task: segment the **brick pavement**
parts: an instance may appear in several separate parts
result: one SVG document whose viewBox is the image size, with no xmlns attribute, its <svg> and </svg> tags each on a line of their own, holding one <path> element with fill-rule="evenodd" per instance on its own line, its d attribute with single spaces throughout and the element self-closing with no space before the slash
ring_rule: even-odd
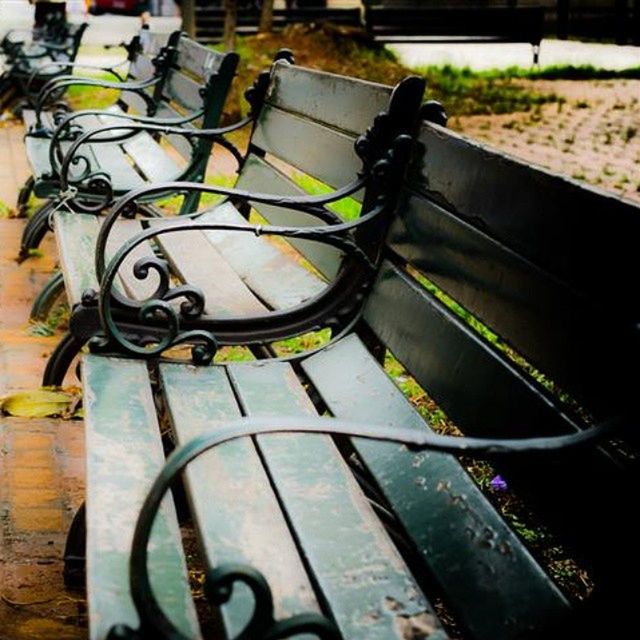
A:
<svg viewBox="0 0 640 640">
<path fill-rule="evenodd" d="M 83 594 L 65 590 L 62 580 L 62 557 L 66 535 L 74 513 L 84 494 L 84 450 L 82 421 L 73 420 L 0 417 L 0 640 L 74 640 L 86 637 L 86 610 Z M 54 242 L 49 237 L 42 246 L 42 256 L 29 259 L 19 266 L 15 261 L 24 220 L 0 219 L 0 397 L 17 390 L 31 390 L 39 386 L 44 364 L 57 338 L 32 335 L 32 328 L 28 321 L 29 309 L 34 297 L 54 268 L 56 258 Z M 18 190 L 28 173 L 22 142 L 22 126 L 4 122 L 0 127 L 0 201 L 14 206 Z"/>
</svg>

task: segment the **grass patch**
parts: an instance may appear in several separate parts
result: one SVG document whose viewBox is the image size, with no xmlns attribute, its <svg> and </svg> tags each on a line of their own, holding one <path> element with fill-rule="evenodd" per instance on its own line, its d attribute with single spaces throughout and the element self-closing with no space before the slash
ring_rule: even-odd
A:
<svg viewBox="0 0 640 640">
<path fill-rule="evenodd" d="M 498 75 L 498 72 L 479 72 L 447 66 L 412 69 L 399 62 L 394 53 L 377 43 L 360 31 L 328 24 L 318 25 L 293 25 L 279 33 L 237 38 L 236 50 L 240 57 L 239 77 L 229 102 L 227 117 L 231 121 L 248 112 L 248 106 L 242 98 L 243 89 L 252 84 L 258 72 L 269 67 L 273 57 L 280 48 L 287 47 L 293 51 L 299 65 L 391 85 L 395 84 L 408 75 L 420 73 L 426 77 L 429 98 L 439 100 L 444 104 L 449 115 L 485 114 L 529 110 L 536 105 L 557 101 L 558 97 L 553 94 L 542 94 L 524 87 L 507 74 Z"/>
<path fill-rule="evenodd" d="M 306 192 L 311 195 L 320 195 L 330 193 L 334 191 L 332 187 L 306 174 L 297 173 L 293 173 L 290 178 Z M 328 208 L 337 214 L 346 221 L 352 221 L 359 217 L 362 207 L 360 203 L 351 197 L 347 197 L 337 201 L 328 205 Z"/>
<path fill-rule="evenodd" d="M 76 85 L 71 87 L 67 90 L 66 99 L 70 106 L 74 111 L 90 109 L 102 109 L 110 106 L 115 103 L 118 98 L 120 92 L 117 90 L 91 86 Z M 100 72 L 95 74 L 87 73 L 81 73 L 75 74 L 81 77 L 89 77 L 96 80 L 115 81 L 115 77 L 106 73 Z"/>
</svg>

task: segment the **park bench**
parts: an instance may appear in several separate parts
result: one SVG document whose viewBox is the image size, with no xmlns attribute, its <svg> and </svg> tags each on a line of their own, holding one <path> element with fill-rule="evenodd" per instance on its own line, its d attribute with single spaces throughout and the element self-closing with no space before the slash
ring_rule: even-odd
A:
<svg viewBox="0 0 640 640">
<path fill-rule="evenodd" d="M 274 31 L 280 31 L 288 25 L 300 23 L 304 24 L 329 22 L 333 24 L 354 27 L 361 27 L 361 16 L 359 7 L 350 8 L 317 6 L 306 6 L 295 8 L 274 8 L 273 13 L 273 27 Z M 224 31 L 225 9 L 221 7 L 209 6 L 196 6 L 196 27 L 197 39 L 202 42 L 218 42 L 222 40 Z M 236 33 L 243 35 L 253 35 L 257 33 L 260 19 L 260 9 L 256 7 L 239 7 L 237 13 L 237 22 Z"/>
<path fill-rule="evenodd" d="M 0 109 L 4 109 L 19 97 L 27 97 L 42 88 L 45 83 L 55 77 L 71 71 L 79 49 L 83 35 L 88 25 L 83 23 L 66 25 L 53 40 L 41 40 L 31 45 L 18 44 L 15 46 L 7 45 L 5 51 L 6 58 L 0 62 Z"/>
<path fill-rule="evenodd" d="M 376 41 L 384 42 L 510 42 L 531 44 L 533 51 L 533 63 L 538 64 L 540 44 L 544 33 L 544 19 L 545 9 L 541 6 L 519 6 L 515 3 L 509 3 L 504 6 L 449 6 L 427 7 L 412 2 L 402 3 L 398 6 L 387 6 L 381 3 L 369 1 L 365 3 L 364 22 L 368 32 Z"/>
<path fill-rule="evenodd" d="M 250 638 L 285 637 L 284 628 L 309 638 L 448 638 L 438 616 L 457 625 L 451 635 L 474 638 L 579 637 L 633 628 L 633 590 L 627 587 L 640 567 L 629 507 L 635 498 L 635 440 L 620 429 L 633 419 L 637 375 L 619 362 L 636 360 L 638 304 L 629 294 L 635 281 L 634 243 L 640 229 L 638 205 L 522 163 L 428 122 L 422 123 L 399 195 L 398 186 L 409 151 L 419 85 L 412 79 L 389 100 L 389 89 L 278 64 L 256 127 L 237 191 L 199 184 L 174 183 L 175 192 L 220 193 L 230 200 L 193 220 L 155 221 L 121 247 L 101 274 L 99 303 L 103 329 L 82 365 L 87 453 L 87 511 L 76 519 L 67 549 L 70 568 L 85 551 L 91 638 L 128 638 L 141 622 L 145 636 L 200 638 L 174 506 L 169 497 L 156 509 L 174 474 L 189 461 L 182 488 L 203 556 L 190 575 L 205 569 L 205 591 L 214 605 L 222 605 L 218 635 Z M 513 500 L 525 506 L 517 517 L 504 517 L 472 478 L 473 456 L 517 450 L 518 445 L 457 441 L 466 457 L 458 460 L 450 437 L 439 452 L 365 440 L 374 434 L 415 444 L 434 433 L 382 367 L 393 356 L 403 368 L 401 379 L 423 391 L 464 435 L 485 438 L 538 438 L 537 449 L 618 427 L 615 442 L 565 453 L 494 457 L 491 472 L 506 478 Z M 585 581 L 584 602 L 560 586 L 542 551 L 528 548 L 520 516 L 530 510 L 549 542 Z M 331 331 L 330 343 L 302 354 L 274 359 L 274 341 L 325 327 Z M 149 241 L 166 253 L 174 235 L 171 268 L 201 290 L 152 281 L 164 268 L 154 255 L 136 253 Z M 363 204 L 360 219 L 346 228 L 321 206 L 347 193 Z M 281 166 L 283 162 L 338 190 L 310 201 Z M 205 366 L 217 345 L 248 344 L 257 359 Z M 183 341 L 194 343 L 197 365 L 157 359 L 160 351 Z M 118 227 L 109 225 L 145 196 L 143 191 L 123 197 L 102 227 L 99 248 Z M 162 295 L 143 304 L 124 284 L 130 270 Z M 114 302 L 114 284 L 142 316 L 136 327 Z M 260 224 L 243 220 L 247 200 L 264 216 Z M 161 433 L 180 448 L 165 465 Z M 84 218 L 57 214 L 56 232 Z M 431 103 L 421 115 L 443 121 L 437 107 Z M 177 310 L 166 303 L 183 294 L 189 303 Z M 267 240 L 272 234 L 291 241 L 287 248 Z M 336 436 L 294 433 L 301 430 L 335 432 Z M 360 137 L 376 113 L 389 110 Z M 293 249 L 304 256 L 311 271 L 293 257 Z M 84 305 L 96 304 L 94 292 L 86 292 Z M 240 435 L 247 436 L 214 448 L 217 442 Z M 362 181 L 341 189 L 358 172 Z M 432 410 L 434 429 L 443 420 Z"/>
<path fill-rule="evenodd" d="M 33 174 L 19 195 L 19 205 L 26 203 L 31 193 L 47 200 L 30 219 L 23 233 L 20 258 L 27 258 L 30 250 L 36 248 L 48 230 L 50 213 L 65 203 L 80 211 L 98 213 L 112 202 L 113 198 L 151 182 L 175 179 L 203 180 L 213 140 L 198 136 L 197 129 L 216 127 L 219 121 L 238 61 L 236 53 L 217 53 L 177 32 L 171 36 L 168 47 L 152 47 L 151 53 L 139 55 L 131 73 L 136 75 L 134 82 L 120 83 L 96 79 L 65 78 L 48 86 L 40 97 L 35 111 L 25 113 L 25 123 L 28 129 L 25 139 L 26 154 Z M 51 127 L 60 118 L 54 113 L 43 123 L 40 108 L 47 104 L 46 95 L 75 84 L 125 89 L 118 104 L 107 111 L 86 110 L 66 115 L 51 135 Z M 191 138 L 155 135 L 140 130 L 120 143 L 109 130 L 114 129 L 121 135 L 123 123 L 151 122 L 189 128 L 194 133 Z M 97 132 L 103 141 L 85 145 L 65 162 L 65 156 L 78 136 L 87 131 Z"/>
</svg>

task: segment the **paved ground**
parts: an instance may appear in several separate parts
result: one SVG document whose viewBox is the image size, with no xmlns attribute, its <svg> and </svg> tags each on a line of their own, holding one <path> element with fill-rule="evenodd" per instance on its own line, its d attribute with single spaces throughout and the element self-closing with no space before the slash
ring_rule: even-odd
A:
<svg viewBox="0 0 640 640">
<path fill-rule="evenodd" d="M 531 45 L 524 43 L 493 43 L 489 44 L 455 43 L 445 44 L 399 44 L 391 47 L 408 66 L 432 65 L 448 64 L 475 69 L 506 68 L 511 66 L 530 67 L 533 61 Z M 540 65 L 544 66 L 569 64 L 576 65 L 588 65 L 609 69 L 621 69 L 640 65 L 640 47 L 544 39 L 540 49 Z"/>
<path fill-rule="evenodd" d="M 62 581 L 62 555 L 66 536 L 73 514 L 83 498 L 84 487 L 82 423 L 77 420 L 0 418 L 0 640 L 73 640 L 86 637 L 84 600 L 81 594 L 65 590 Z M 19 390 L 30 390 L 38 387 L 45 360 L 57 339 L 34 336 L 27 320 L 30 305 L 35 295 L 53 269 L 55 256 L 54 243 L 50 240 L 43 245 L 43 257 L 33 258 L 19 266 L 15 261 L 23 220 L 1 219 L 0 227 L 0 397 Z M 12 145 L 6 155 L 5 138 L 0 140 L 3 156 L 17 156 L 18 149 Z M 6 198 L 6 193 L 0 190 L 0 197 Z"/>
<path fill-rule="evenodd" d="M 565 98 L 565 103 L 544 105 L 539 111 L 495 116 L 477 116 L 454 119 L 450 124 L 470 137 L 479 139 L 516 156 L 574 178 L 618 193 L 628 198 L 640 201 L 640 80 L 622 81 L 569 81 L 535 82 L 536 89 L 555 93 Z"/>
</svg>

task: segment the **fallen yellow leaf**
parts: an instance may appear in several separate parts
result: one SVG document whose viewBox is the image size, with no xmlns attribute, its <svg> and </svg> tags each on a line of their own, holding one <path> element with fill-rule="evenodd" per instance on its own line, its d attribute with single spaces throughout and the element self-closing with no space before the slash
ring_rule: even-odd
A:
<svg viewBox="0 0 640 640">
<path fill-rule="evenodd" d="M 61 415 L 68 411 L 71 404 L 75 399 L 75 395 L 61 391 L 53 391 L 44 389 L 16 393 L 0 399 L 0 410 L 6 414 L 17 417 L 37 418 Z"/>
</svg>

